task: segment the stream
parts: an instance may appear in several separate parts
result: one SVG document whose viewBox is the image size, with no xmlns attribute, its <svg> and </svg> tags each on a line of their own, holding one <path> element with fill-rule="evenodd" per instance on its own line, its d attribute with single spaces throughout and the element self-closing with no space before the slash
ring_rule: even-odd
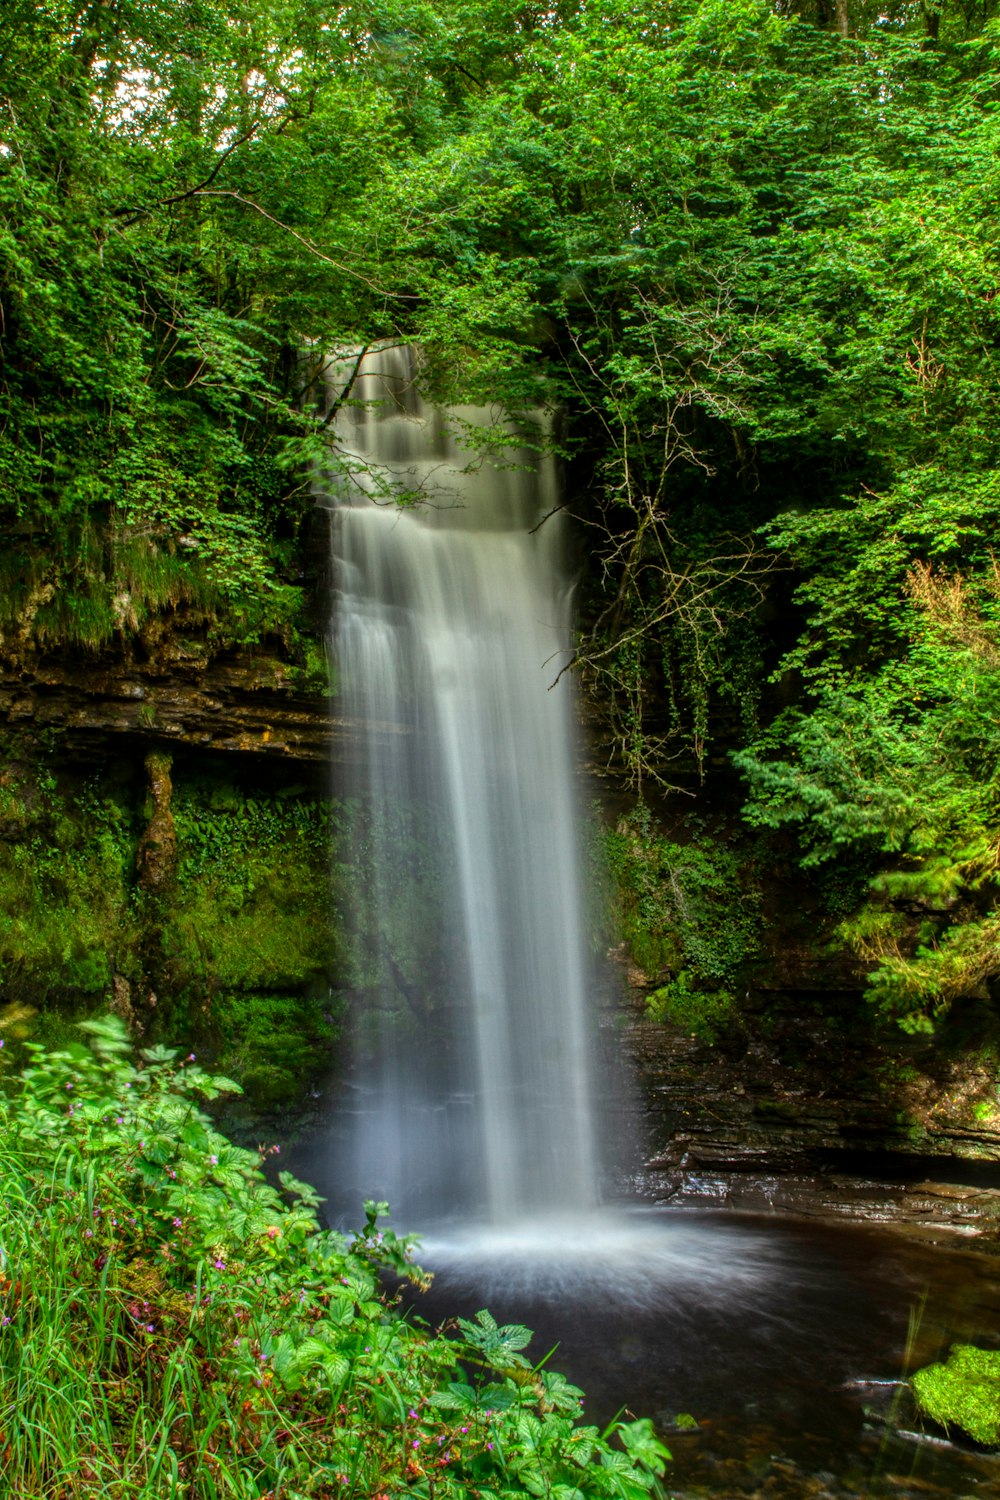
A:
<svg viewBox="0 0 1000 1500">
<path fill-rule="evenodd" d="M 1000 1458 L 921 1434 L 895 1384 L 902 1375 L 945 1354 L 953 1340 L 1000 1346 L 1000 1260 L 962 1247 L 940 1249 L 893 1230 L 828 1225 L 719 1211 L 637 1209 L 620 1214 L 618 1235 L 564 1238 L 557 1228 L 548 1242 L 508 1235 L 427 1235 L 420 1259 L 436 1273 L 431 1293 L 414 1298 L 415 1310 L 432 1324 L 488 1306 L 498 1321 L 524 1323 L 536 1332 L 528 1355 L 539 1361 L 554 1349 L 550 1362 L 586 1391 L 587 1415 L 602 1425 L 623 1409 L 652 1418 L 673 1452 L 666 1492 L 684 1500 L 766 1496 L 780 1500 L 1000 1496 Z M 680 1414 L 695 1418 L 696 1428 L 678 1430 Z"/>
</svg>

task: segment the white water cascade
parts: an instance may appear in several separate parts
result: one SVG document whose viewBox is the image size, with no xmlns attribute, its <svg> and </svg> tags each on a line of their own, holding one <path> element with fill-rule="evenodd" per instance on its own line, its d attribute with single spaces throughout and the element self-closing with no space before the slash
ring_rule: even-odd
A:
<svg viewBox="0 0 1000 1500">
<path fill-rule="evenodd" d="M 327 391 L 347 472 L 330 481 L 338 709 L 356 724 L 362 744 L 351 792 L 359 815 L 352 858 L 364 872 L 354 915 L 361 1021 L 347 1152 L 354 1158 L 345 1195 L 384 1197 L 407 1228 L 452 1215 L 494 1224 L 584 1212 L 596 1205 L 598 1169 L 589 996 L 592 986 L 583 925 L 573 690 L 569 675 L 560 676 L 570 641 L 570 590 L 554 463 L 513 437 L 500 465 L 481 460 L 470 437 L 491 418 L 479 409 L 436 410 L 417 395 L 412 351 L 386 346 L 331 366 Z"/>
</svg>

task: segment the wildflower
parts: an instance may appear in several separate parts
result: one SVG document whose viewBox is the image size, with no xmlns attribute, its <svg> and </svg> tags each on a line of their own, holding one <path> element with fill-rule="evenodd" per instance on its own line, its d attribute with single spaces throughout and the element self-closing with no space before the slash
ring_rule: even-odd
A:
<svg viewBox="0 0 1000 1500">
<path fill-rule="evenodd" d="M 494 1443 L 491 1441 L 486 1444 L 487 1449 L 491 1451 L 494 1449 Z"/>
<path fill-rule="evenodd" d="M 217 1155 L 210 1155 L 209 1159 L 210 1165 L 218 1165 L 218 1159 Z"/>
<path fill-rule="evenodd" d="M 409 1409 L 408 1416 L 412 1419 L 416 1419 L 418 1415 L 417 1411 L 413 1409 Z"/>
<path fill-rule="evenodd" d="M 192 1062 L 195 1060 L 195 1053 L 190 1053 L 185 1061 Z"/>
<path fill-rule="evenodd" d="M 412 1448 L 417 1449 L 420 1445 L 420 1439 L 415 1439 L 412 1443 Z"/>
<path fill-rule="evenodd" d="M 68 1090 L 72 1090 L 74 1086 L 72 1082 L 67 1082 L 64 1087 Z"/>
<path fill-rule="evenodd" d="M 147 1330 L 150 1334 L 155 1332 L 155 1325 L 151 1323 L 146 1325 Z"/>
<path fill-rule="evenodd" d="M 276 1225 L 270 1225 L 266 1232 L 269 1239 L 273 1240 L 281 1236 L 281 1230 Z"/>
<path fill-rule="evenodd" d="M 221 1259 L 217 1258 L 214 1262 L 214 1265 L 217 1270 L 225 1270 L 225 1262 Z"/>
<path fill-rule="evenodd" d="M 182 1227 L 183 1220 L 179 1217 L 174 1217 L 172 1222 L 174 1227 L 178 1228 Z"/>
</svg>

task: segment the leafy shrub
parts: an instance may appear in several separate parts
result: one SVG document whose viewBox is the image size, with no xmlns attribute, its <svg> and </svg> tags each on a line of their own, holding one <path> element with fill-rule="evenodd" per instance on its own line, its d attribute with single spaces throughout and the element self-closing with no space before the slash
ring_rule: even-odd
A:
<svg viewBox="0 0 1000 1500">
<path fill-rule="evenodd" d="M 121 1022 L 109 1018 L 87 1024 L 91 1044 L 46 1054 L 38 1047 L 18 1086 L 0 1098 L 0 1401 L 18 1420 L 8 1423 L 0 1463 L 3 1493 L 68 1500 L 241 1500 L 412 1496 L 440 1500 L 485 1496 L 636 1500 L 657 1492 L 667 1453 L 647 1421 L 614 1424 L 604 1433 L 579 1421 L 580 1392 L 560 1375 L 532 1368 L 522 1352 L 531 1335 L 517 1325 L 501 1328 L 484 1312 L 460 1323 L 460 1337 L 449 1340 L 402 1316 L 380 1279 L 390 1271 L 420 1282 L 410 1241 L 376 1225 L 384 1205 L 368 1204 L 364 1228 L 351 1237 L 320 1229 L 313 1189 L 282 1172 L 278 1189 L 264 1177 L 264 1153 L 239 1150 L 217 1132 L 195 1102 L 237 1088 L 164 1048 L 151 1049 L 133 1062 Z"/>
</svg>

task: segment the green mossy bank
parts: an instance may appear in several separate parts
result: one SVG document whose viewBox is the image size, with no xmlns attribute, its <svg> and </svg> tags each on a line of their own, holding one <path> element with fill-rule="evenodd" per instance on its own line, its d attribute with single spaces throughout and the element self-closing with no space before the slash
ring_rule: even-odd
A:
<svg viewBox="0 0 1000 1500">
<path fill-rule="evenodd" d="M 61 761 L 55 748 L 8 738 L 0 788 L 0 964 L 4 1003 L 0 1023 L 9 1045 L 30 1037 L 57 1038 L 74 1020 L 112 1005 L 137 1036 L 196 1044 L 242 1082 L 252 1105 L 262 1111 L 292 1105 L 311 1082 L 329 1071 L 341 1010 L 333 985 L 344 985 L 348 969 L 339 909 L 348 872 L 342 862 L 341 807 L 309 782 L 216 760 L 173 762 L 162 752 L 98 759 L 88 774 Z M 160 806 L 150 787 L 159 766 Z"/>
</svg>

